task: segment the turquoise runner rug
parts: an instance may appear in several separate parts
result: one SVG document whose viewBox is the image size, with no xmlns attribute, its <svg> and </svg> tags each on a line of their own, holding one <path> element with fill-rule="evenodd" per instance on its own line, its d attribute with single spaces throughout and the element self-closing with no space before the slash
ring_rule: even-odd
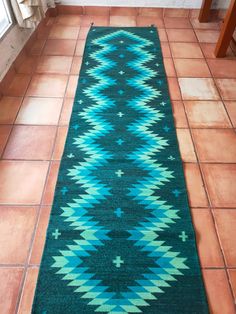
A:
<svg viewBox="0 0 236 314">
<path fill-rule="evenodd" d="M 156 314 L 160 313 L 201 314 L 208 313 L 208 309 L 198 259 L 182 167 L 172 115 L 171 106 L 159 40 L 155 28 L 124 28 L 92 27 L 88 36 L 66 144 L 61 164 L 56 190 L 33 308 L 33 313 L 42 314 L 143 313 Z"/>
</svg>

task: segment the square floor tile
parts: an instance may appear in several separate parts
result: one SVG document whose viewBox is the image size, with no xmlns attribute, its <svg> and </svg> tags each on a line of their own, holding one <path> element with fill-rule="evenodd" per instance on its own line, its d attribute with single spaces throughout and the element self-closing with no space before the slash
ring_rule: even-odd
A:
<svg viewBox="0 0 236 314">
<path fill-rule="evenodd" d="M 106 6 L 85 6 L 84 9 L 84 14 L 87 15 L 93 15 L 106 16 L 110 14 L 110 7 Z"/>
<path fill-rule="evenodd" d="M 15 69 L 17 73 L 26 74 L 31 74 L 35 71 L 35 67 L 36 67 L 38 61 L 38 57 L 36 56 L 32 56 L 30 57 L 26 57 L 23 61 L 22 59 L 19 63 L 15 62 Z"/>
<path fill-rule="evenodd" d="M 209 43 L 200 43 L 201 48 L 206 59 L 207 58 L 215 58 L 215 51 L 216 45 L 214 42 L 213 44 Z M 224 58 L 231 58 L 233 57 L 234 59 L 234 54 L 231 48 L 229 47 L 226 53 L 226 57 Z"/>
<path fill-rule="evenodd" d="M 36 68 L 36 72 L 39 73 L 58 74 L 69 74 L 70 72 L 72 61 L 72 57 L 68 56 L 41 56 L 43 57 L 39 58 L 38 64 Z"/>
<path fill-rule="evenodd" d="M 35 292 L 36 284 L 39 270 L 38 267 L 29 267 L 27 270 L 25 281 L 23 288 L 22 294 L 19 306 L 18 314 L 22 314 L 31 313 L 32 303 L 33 305 L 33 300 Z"/>
<path fill-rule="evenodd" d="M 226 266 L 229 267 L 236 267 L 236 248 L 235 244 L 236 232 L 236 210 L 234 209 L 215 209 L 214 212 L 214 216 L 216 221 L 216 225 L 218 232 L 221 244 L 226 261 Z"/>
<path fill-rule="evenodd" d="M 196 29 L 201 29 L 214 30 L 218 30 L 219 28 L 219 23 L 217 22 L 212 22 L 210 21 L 206 23 L 199 22 L 198 18 L 192 18 L 190 19 L 192 26 Z"/>
<path fill-rule="evenodd" d="M 35 56 L 41 55 L 42 52 L 45 44 L 46 42 L 46 40 L 44 39 L 36 39 L 31 47 L 30 46 L 29 53 L 31 55 L 37 55 Z"/>
<path fill-rule="evenodd" d="M 134 16 L 110 16 L 110 25 L 113 26 L 136 26 L 136 17 Z"/>
<path fill-rule="evenodd" d="M 227 163 L 236 162 L 236 132 L 232 129 L 192 129 L 194 141 L 199 159 L 200 161 L 205 162 L 223 162 Z"/>
<path fill-rule="evenodd" d="M 186 110 L 189 123 L 192 128 L 230 128 L 231 124 L 223 104 L 221 101 L 184 101 L 184 103 Z"/>
<path fill-rule="evenodd" d="M 234 296 L 234 299 L 236 299 L 236 269 L 228 269 L 228 270 L 230 281 L 232 288 Z"/>
<path fill-rule="evenodd" d="M 28 256 L 29 251 L 37 216 L 37 208 L 33 207 L 12 207 L 0 206 L 0 244 L 1 248 L 0 255 L 0 264 L 24 264 Z"/>
<path fill-rule="evenodd" d="M 70 75 L 69 78 L 67 87 L 65 95 L 65 97 L 72 98 L 74 98 L 76 91 L 78 83 L 78 76 L 74 75 Z"/>
<path fill-rule="evenodd" d="M 165 30 L 166 29 L 158 29 L 157 32 L 158 30 L 158 35 L 161 42 L 168 42 L 167 34 Z"/>
<path fill-rule="evenodd" d="M 236 191 L 236 164 L 202 164 L 202 168 L 204 173 L 204 177 L 210 197 L 211 201 L 213 207 L 236 208 L 236 197 L 235 199 Z"/>
<path fill-rule="evenodd" d="M 70 74 L 79 75 L 81 67 L 82 61 L 82 57 L 78 56 L 75 56 L 73 59 L 71 67 Z"/>
<path fill-rule="evenodd" d="M 210 313 L 219 314 L 225 313 L 230 314 L 234 314 L 235 312 L 233 300 L 228 281 L 226 273 L 224 269 L 203 269 L 203 276 L 206 289 L 207 296 L 209 307 Z"/>
<path fill-rule="evenodd" d="M 168 84 L 169 92 L 171 100 L 180 100 L 182 99 L 177 78 L 169 77 L 168 78 Z"/>
<path fill-rule="evenodd" d="M 43 23 L 42 23 L 38 26 L 37 31 L 37 38 L 40 39 L 47 39 L 51 28 L 51 25 L 46 25 Z"/>
<path fill-rule="evenodd" d="M 136 16 L 138 13 L 138 8 L 132 7 L 111 7 L 110 10 L 110 15 L 127 16 Z"/>
<path fill-rule="evenodd" d="M 196 157 L 194 149 L 193 144 L 190 133 L 191 132 L 187 129 L 176 129 L 179 147 L 181 155 L 182 160 L 185 162 L 196 162 Z"/>
<path fill-rule="evenodd" d="M 175 124 L 176 128 L 188 128 L 188 125 L 186 116 L 184 108 L 182 101 L 172 101 L 172 107 Z"/>
<path fill-rule="evenodd" d="M 192 9 L 190 10 L 189 11 L 189 15 L 187 16 L 191 19 L 196 18 L 198 18 L 200 11 L 200 9 Z"/>
<path fill-rule="evenodd" d="M 29 84 L 31 78 L 30 75 L 22 74 L 16 74 L 13 79 L 11 83 L 8 86 L 3 92 L 4 95 L 9 96 L 14 96 L 19 97 L 24 96 L 25 93 Z"/>
<path fill-rule="evenodd" d="M 197 36 L 199 42 L 204 43 L 216 43 L 219 37 L 219 31 L 211 30 L 204 30 L 196 29 L 195 32 Z"/>
<path fill-rule="evenodd" d="M 33 160 L 49 160 L 51 157 L 57 128 L 54 126 L 24 126 L 14 126 L 5 149 L 3 156 L 4 159 L 10 159 Z"/>
<path fill-rule="evenodd" d="M 76 40 L 78 37 L 79 31 L 79 27 L 72 26 L 58 25 L 53 25 L 49 34 L 49 39 L 72 39 Z"/>
<path fill-rule="evenodd" d="M 137 26 L 151 26 L 153 25 L 159 28 L 164 28 L 164 26 L 163 19 L 161 18 L 150 16 L 137 16 Z"/>
<path fill-rule="evenodd" d="M 1 156 L 3 152 L 8 139 L 12 128 L 12 126 L 6 125 L 0 125 L 0 156 Z"/>
<path fill-rule="evenodd" d="M 0 204 L 25 205 L 36 205 L 40 203 L 48 169 L 48 162 L 38 161 L 0 161 Z"/>
<path fill-rule="evenodd" d="M 189 15 L 189 11 L 188 9 L 174 8 L 165 8 L 163 13 L 165 17 L 183 18 L 187 18 Z"/>
<path fill-rule="evenodd" d="M 173 57 L 174 58 L 203 58 L 203 53 L 202 55 L 201 49 L 198 43 L 185 43 L 171 42 L 170 45 Z"/>
<path fill-rule="evenodd" d="M 55 24 L 55 20 L 56 18 L 52 16 L 48 18 L 46 22 L 47 27 L 48 26 L 53 26 L 51 25 Z"/>
<path fill-rule="evenodd" d="M 224 100 L 236 100 L 236 79 L 216 79 L 216 83 L 219 89 L 221 95 Z"/>
<path fill-rule="evenodd" d="M 108 26 L 109 24 L 109 16 L 105 16 L 89 15 L 84 15 L 82 18 L 81 25 L 84 26 L 90 26 L 93 22 L 94 26 Z"/>
<path fill-rule="evenodd" d="M 214 223 L 213 218 L 209 209 L 203 209 L 195 208 L 191 210 L 196 237 L 199 256 L 201 264 L 201 267 L 224 267 L 224 263 L 223 258 L 218 240 Z"/>
<path fill-rule="evenodd" d="M 27 96 L 49 97 L 64 97 L 65 91 L 67 85 L 68 77 L 67 75 L 45 74 L 38 74 L 33 76 L 29 87 L 27 91 Z"/>
<path fill-rule="evenodd" d="M 74 53 L 75 52 L 76 40 L 66 40 L 58 39 L 60 40 L 52 39 L 51 40 L 47 40 L 47 41 L 44 47 L 43 54 L 45 55 L 72 56 Z"/>
<path fill-rule="evenodd" d="M 164 58 L 171 58 L 171 54 L 170 47 L 168 42 L 161 42 L 161 44 L 162 54 Z"/>
<path fill-rule="evenodd" d="M 62 98 L 49 98 L 29 97 L 25 97 L 15 122 L 17 124 L 42 125 L 56 125 L 59 119 L 62 106 L 63 100 Z"/>
<path fill-rule="evenodd" d="M 82 20 L 82 16 L 76 15 L 58 15 L 55 20 L 55 24 L 58 25 L 74 26 L 78 26 L 80 25 Z"/>
<path fill-rule="evenodd" d="M 79 38 L 79 39 L 83 39 L 83 40 L 87 38 L 88 33 L 90 29 L 90 27 L 88 26 L 82 26 L 84 27 L 80 27 Z"/>
<path fill-rule="evenodd" d="M 64 149 L 66 138 L 68 130 L 68 126 L 62 126 L 58 128 L 58 131 L 55 144 L 53 155 L 53 159 L 56 160 L 60 160 L 62 156 Z"/>
<path fill-rule="evenodd" d="M 236 101 L 225 101 L 224 103 L 226 107 L 228 113 L 232 122 L 233 125 L 236 129 Z"/>
<path fill-rule="evenodd" d="M 170 77 L 176 77 L 176 74 L 174 64 L 172 58 L 165 58 L 163 59 L 164 63 L 165 71 L 167 76 Z"/>
<path fill-rule="evenodd" d="M 187 18 L 183 18 L 169 17 L 165 17 L 164 20 L 165 28 L 179 29 L 192 28 L 192 26 L 189 19 Z"/>
<path fill-rule="evenodd" d="M 197 39 L 195 35 L 193 30 L 189 29 L 168 29 L 166 30 L 168 37 L 169 41 L 172 42 L 197 42 Z"/>
<path fill-rule="evenodd" d="M 211 77 L 211 74 L 208 68 L 207 64 L 204 59 L 185 59 L 181 58 L 183 59 L 174 59 L 175 68 L 177 73 L 178 77 Z"/>
<path fill-rule="evenodd" d="M 44 193 L 42 201 L 43 206 L 44 205 L 52 205 L 55 189 L 56 184 L 59 170 L 60 162 L 58 161 L 53 161 L 50 166 L 49 173 L 48 175 Z"/>
<path fill-rule="evenodd" d="M 15 119 L 22 102 L 22 98 L 20 97 L 5 97 L 7 96 L 0 98 L 0 124 L 10 124 L 14 123 Z"/>
<path fill-rule="evenodd" d="M 16 310 L 18 298 L 20 291 L 20 287 L 23 274 L 23 268 L 11 268 L 1 267 L 0 270 L 0 293 L 1 297 L 0 300 L 0 304 L 1 312 L 5 314 L 6 313 L 7 314 L 16 313 Z"/>
<path fill-rule="evenodd" d="M 209 78 L 179 78 L 178 80 L 180 85 L 180 89 L 184 100 L 219 100 L 220 98 L 215 85 L 213 79 Z"/>
<path fill-rule="evenodd" d="M 63 105 L 63 106 L 60 118 L 59 124 L 62 125 L 67 125 L 69 124 L 72 111 L 74 100 L 73 98 L 65 98 Z"/>
<path fill-rule="evenodd" d="M 85 44 L 85 40 L 78 40 L 76 46 L 75 55 L 78 56 L 82 57 L 84 52 Z"/>
<path fill-rule="evenodd" d="M 235 60 L 228 60 L 212 59 L 208 59 L 207 62 L 214 77 L 219 78 L 236 78 L 236 64 Z"/>
<path fill-rule="evenodd" d="M 42 206 L 40 212 L 39 222 L 37 226 L 36 232 L 33 243 L 31 256 L 30 259 L 30 264 L 33 265 L 39 265 L 40 263 L 44 247 L 44 245 L 46 237 L 46 233 L 49 221 L 50 216 L 51 208 L 50 206 Z"/>
<path fill-rule="evenodd" d="M 84 11 L 84 8 L 81 6 L 69 6 L 71 5 L 65 6 L 59 5 L 57 8 L 58 14 L 61 15 L 69 15 L 67 16 L 76 15 L 83 15 Z"/>
<path fill-rule="evenodd" d="M 140 15 L 147 16 L 152 16 L 163 17 L 163 9 L 161 8 L 152 8 L 144 7 L 140 7 L 139 10 L 138 14 Z"/>
<path fill-rule="evenodd" d="M 30 64 L 35 57 L 35 60 L 37 60 L 37 56 L 28 56 L 26 51 L 23 49 L 16 57 L 13 63 L 13 66 L 14 70 L 13 71 L 15 73 L 22 73 L 18 70 L 22 67 L 24 70 L 24 64 L 26 64 L 26 69 L 28 64 L 27 60 L 29 60 L 31 61 Z M 12 67 L 11 66 L 11 70 L 7 73 L 6 77 L 8 82 L 11 81 L 8 78 L 8 77 L 12 71 Z M 14 76 L 14 74 L 13 73 L 10 75 Z M 15 69 L 15 72 L 14 71 Z"/>
<path fill-rule="evenodd" d="M 35 66 L 38 57 L 36 56 L 28 56 L 28 55 L 25 49 L 23 49 L 16 57 L 16 58 L 13 63 L 13 66 L 16 73 L 30 74 L 33 66 Z M 7 77 L 9 75 L 10 71 L 7 73 Z M 35 62 L 32 61 L 36 60 L 35 61 Z"/>
<path fill-rule="evenodd" d="M 206 207 L 208 206 L 208 202 L 201 175 L 199 167 L 197 163 L 185 163 L 184 166 L 184 170 L 187 188 L 190 206 L 193 207 Z"/>
</svg>

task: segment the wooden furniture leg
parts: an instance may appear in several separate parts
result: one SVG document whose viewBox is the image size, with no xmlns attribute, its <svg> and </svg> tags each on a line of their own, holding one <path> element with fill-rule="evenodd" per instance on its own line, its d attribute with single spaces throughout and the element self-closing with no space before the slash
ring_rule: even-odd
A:
<svg viewBox="0 0 236 314">
<path fill-rule="evenodd" d="M 211 6 L 212 2 L 212 0 L 203 0 L 202 5 L 199 16 L 199 22 L 208 22 L 209 17 L 210 13 Z"/>
<path fill-rule="evenodd" d="M 234 32 L 236 25 L 236 0 L 231 0 L 231 2 L 226 14 L 226 16 L 224 20 L 223 27 L 222 27 L 218 41 L 216 45 L 215 52 L 215 56 L 218 57 L 225 57 L 228 48 Z"/>
</svg>

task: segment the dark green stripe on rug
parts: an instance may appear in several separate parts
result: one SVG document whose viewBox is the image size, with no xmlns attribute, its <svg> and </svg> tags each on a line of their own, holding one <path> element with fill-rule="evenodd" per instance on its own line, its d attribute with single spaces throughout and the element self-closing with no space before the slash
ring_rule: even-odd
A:
<svg viewBox="0 0 236 314">
<path fill-rule="evenodd" d="M 61 164 L 40 272 L 32 313 L 49 314 L 110 313 L 114 314 L 133 313 L 173 313 L 200 314 L 209 313 L 196 249 L 194 233 L 191 220 L 181 160 L 178 148 L 166 78 L 160 45 L 155 28 L 124 28 L 92 27 L 88 36 L 66 144 Z"/>
</svg>

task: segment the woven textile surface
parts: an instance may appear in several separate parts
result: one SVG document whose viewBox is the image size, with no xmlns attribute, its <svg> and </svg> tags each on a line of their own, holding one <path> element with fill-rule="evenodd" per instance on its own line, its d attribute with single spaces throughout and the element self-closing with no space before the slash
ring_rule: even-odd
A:
<svg viewBox="0 0 236 314">
<path fill-rule="evenodd" d="M 65 148 L 61 163 L 43 257 L 32 312 L 43 314 L 72 313 L 111 313 L 115 314 L 132 313 L 162 313 L 201 314 L 208 313 L 208 310 L 195 242 L 195 237 L 190 214 L 181 160 L 179 152 L 159 39 L 155 27 L 120 28 L 112 27 L 91 27 L 88 35 Z"/>
</svg>

